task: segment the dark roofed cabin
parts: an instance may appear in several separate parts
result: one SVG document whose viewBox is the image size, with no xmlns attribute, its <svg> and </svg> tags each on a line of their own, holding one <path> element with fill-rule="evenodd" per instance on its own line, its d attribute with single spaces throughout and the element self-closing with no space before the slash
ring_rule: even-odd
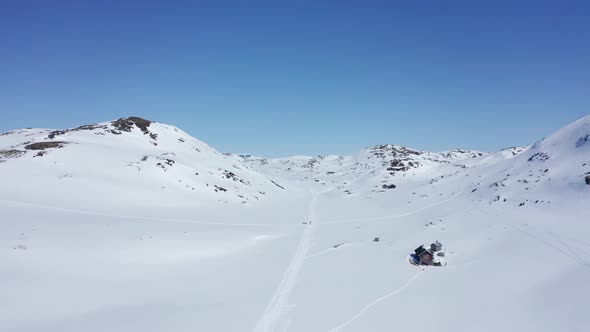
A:
<svg viewBox="0 0 590 332">
<path fill-rule="evenodd" d="M 432 265 L 433 263 L 433 253 L 422 245 L 416 249 L 415 250 L 415 254 L 418 259 L 419 264 L 424 265 Z"/>
</svg>

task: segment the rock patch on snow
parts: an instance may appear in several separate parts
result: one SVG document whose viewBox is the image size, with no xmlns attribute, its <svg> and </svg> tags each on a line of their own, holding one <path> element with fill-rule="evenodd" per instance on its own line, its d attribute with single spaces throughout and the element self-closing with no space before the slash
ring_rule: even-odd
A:
<svg viewBox="0 0 590 332">
<path fill-rule="evenodd" d="M 5 162 L 7 159 L 18 158 L 26 154 L 26 152 L 21 150 L 18 150 L 12 149 L 10 150 L 0 150 L 0 163 L 3 162 Z"/>
<path fill-rule="evenodd" d="M 576 148 L 579 148 L 583 146 L 590 141 L 590 135 L 586 135 L 578 139 L 578 141 L 576 143 Z"/>
<path fill-rule="evenodd" d="M 61 141 L 52 141 L 50 142 L 39 142 L 26 145 L 25 148 L 27 150 L 43 150 L 53 148 L 61 148 L 66 144 L 69 142 Z"/>
</svg>

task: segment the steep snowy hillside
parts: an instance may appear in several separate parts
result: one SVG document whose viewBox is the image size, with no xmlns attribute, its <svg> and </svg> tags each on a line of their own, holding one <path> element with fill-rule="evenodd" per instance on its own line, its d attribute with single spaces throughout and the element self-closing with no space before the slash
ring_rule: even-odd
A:
<svg viewBox="0 0 590 332">
<path fill-rule="evenodd" d="M 270 159 L 222 154 L 174 127 L 137 118 L 131 118 L 66 130 L 26 129 L 0 135 L 0 331 L 21 332 L 186 331 L 253 332 L 456 331 L 587 332 L 586 308 L 590 305 L 590 225 L 586 211 L 590 203 L 590 116 L 585 116 L 533 145 L 486 153 L 461 150 L 433 153 L 392 145 L 369 147 L 352 156 L 297 157 Z M 440 241 L 444 257 L 436 255 L 442 266 L 416 266 L 411 255 L 418 246 Z"/>
<path fill-rule="evenodd" d="M 570 205 L 574 208 L 586 200 L 585 194 L 588 189 L 585 179 L 590 173 L 590 116 L 586 116 L 565 127 L 551 135 L 539 141 L 512 158 L 506 159 L 499 158 L 493 163 L 481 163 L 473 165 L 475 171 L 481 174 L 473 185 L 473 190 L 476 190 L 480 197 L 493 203 L 510 203 L 522 206 L 536 204 L 545 205 L 551 202 Z"/>
<path fill-rule="evenodd" d="M 133 117 L 124 119 L 65 130 L 28 129 L 9 132 L 0 135 L 0 173 L 3 185 L 0 189 L 0 199 L 4 199 L 49 204 L 73 204 L 87 206 L 106 206 L 123 204 L 135 208 L 148 205 L 176 206 L 190 204 L 199 206 L 214 203 L 227 203 L 250 204 L 271 195 L 283 192 L 285 189 L 253 170 L 238 157 L 220 153 L 175 127 Z"/>
</svg>

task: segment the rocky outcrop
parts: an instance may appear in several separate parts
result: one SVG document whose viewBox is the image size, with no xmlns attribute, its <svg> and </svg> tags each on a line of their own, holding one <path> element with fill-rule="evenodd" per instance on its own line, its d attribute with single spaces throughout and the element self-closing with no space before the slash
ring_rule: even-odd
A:
<svg viewBox="0 0 590 332">
<path fill-rule="evenodd" d="M 141 130 L 145 135 L 149 135 L 153 140 L 157 140 L 157 134 L 150 132 L 148 128 L 152 123 L 152 121 L 137 117 L 130 117 L 126 118 L 121 118 L 110 123 L 117 131 L 122 132 L 130 132 L 135 126 Z"/>
<path fill-rule="evenodd" d="M 543 152 L 539 152 L 534 154 L 527 160 L 530 162 L 537 161 L 544 162 L 548 160 L 549 159 L 549 155 Z"/>
<path fill-rule="evenodd" d="M 89 125 L 85 125 L 78 127 L 70 129 L 62 130 L 55 130 L 50 132 L 48 136 L 49 139 L 54 139 L 58 136 L 64 135 L 68 133 L 73 132 L 87 130 L 87 131 L 99 129 L 105 129 L 108 127 L 104 125 L 93 124 Z"/>
<path fill-rule="evenodd" d="M 25 154 L 26 154 L 26 152 L 21 150 L 16 150 L 12 149 L 10 150 L 0 150 L 0 163 L 6 161 L 6 159 L 18 158 Z"/>
<path fill-rule="evenodd" d="M 62 148 L 68 142 L 60 141 L 53 141 L 49 142 L 39 142 L 30 144 L 25 146 L 26 151 L 27 150 L 43 150 L 51 148 Z"/>
<path fill-rule="evenodd" d="M 585 177 L 585 181 L 587 185 L 590 185 L 590 175 L 586 175 Z"/>
<path fill-rule="evenodd" d="M 576 148 L 579 148 L 583 146 L 589 142 L 590 140 L 590 135 L 586 135 L 578 139 L 578 141 L 576 143 Z"/>
</svg>

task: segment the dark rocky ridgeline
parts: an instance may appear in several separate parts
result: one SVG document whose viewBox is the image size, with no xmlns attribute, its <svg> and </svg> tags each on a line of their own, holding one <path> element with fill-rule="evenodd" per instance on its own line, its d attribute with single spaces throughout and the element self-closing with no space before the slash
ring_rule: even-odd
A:
<svg viewBox="0 0 590 332">
<path fill-rule="evenodd" d="M 8 131 L 0 134 L 0 136 L 5 136 L 12 135 L 18 133 L 18 131 L 14 130 L 10 130 L 12 131 Z"/>
<path fill-rule="evenodd" d="M 111 122 L 111 128 L 107 125 L 94 124 L 86 125 L 70 129 L 58 130 L 51 131 L 48 136 L 48 139 L 54 139 L 58 136 L 64 135 L 71 132 L 88 130 L 86 131 L 98 130 L 102 130 L 94 133 L 101 136 L 107 133 L 118 135 L 122 134 L 122 132 L 130 132 L 135 127 L 139 128 L 145 135 L 149 135 L 154 141 L 158 138 L 156 133 L 150 132 L 149 128 L 153 121 L 148 120 L 138 117 L 129 117 L 127 118 L 121 118 Z"/>
<path fill-rule="evenodd" d="M 114 128 L 120 132 L 131 132 L 131 131 L 135 125 L 138 128 L 145 134 L 150 136 L 153 140 L 157 140 L 157 134 L 150 132 L 148 129 L 153 122 L 152 121 L 137 117 L 129 117 L 127 118 L 122 118 L 111 122 L 111 124 Z M 113 132 L 114 134 L 118 133 Z"/>
<path fill-rule="evenodd" d="M 92 125 L 85 125 L 78 127 L 70 129 L 63 130 L 59 130 L 51 131 L 48 136 L 49 139 L 55 139 L 55 137 L 71 132 L 87 130 L 106 129 L 107 129 L 107 125 L 90 124 Z"/>
<path fill-rule="evenodd" d="M 407 157 L 411 155 L 419 155 L 423 154 L 423 152 L 405 147 L 400 147 L 393 145 L 378 145 L 371 148 L 372 155 L 379 157 L 384 158 L 388 156 L 399 157 Z"/>
<path fill-rule="evenodd" d="M 59 141 L 52 141 L 50 142 L 39 142 L 26 145 L 25 148 L 27 150 L 43 150 L 51 148 L 61 148 L 66 144 L 69 142 Z"/>
<path fill-rule="evenodd" d="M 457 150 L 453 150 L 449 151 L 445 154 L 442 155 L 446 158 L 451 158 L 455 155 L 453 154 L 467 154 L 471 156 L 471 158 L 476 158 L 484 155 L 480 152 L 476 152 L 460 149 L 455 149 Z M 506 148 L 505 150 L 509 149 L 513 149 L 514 147 L 510 148 Z"/>
<path fill-rule="evenodd" d="M 372 155 L 383 160 L 383 166 L 387 167 L 386 170 L 393 176 L 397 172 L 406 172 L 413 168 L 417 168 L 422 165 L 418 162 L 413 160 L 413 156 L 418 156 L 423 154 L 423 152 L 405 147 L 401 147 L 393 145 L 378 145 L 371 148 L 370 151 Z"/>
</svg>

